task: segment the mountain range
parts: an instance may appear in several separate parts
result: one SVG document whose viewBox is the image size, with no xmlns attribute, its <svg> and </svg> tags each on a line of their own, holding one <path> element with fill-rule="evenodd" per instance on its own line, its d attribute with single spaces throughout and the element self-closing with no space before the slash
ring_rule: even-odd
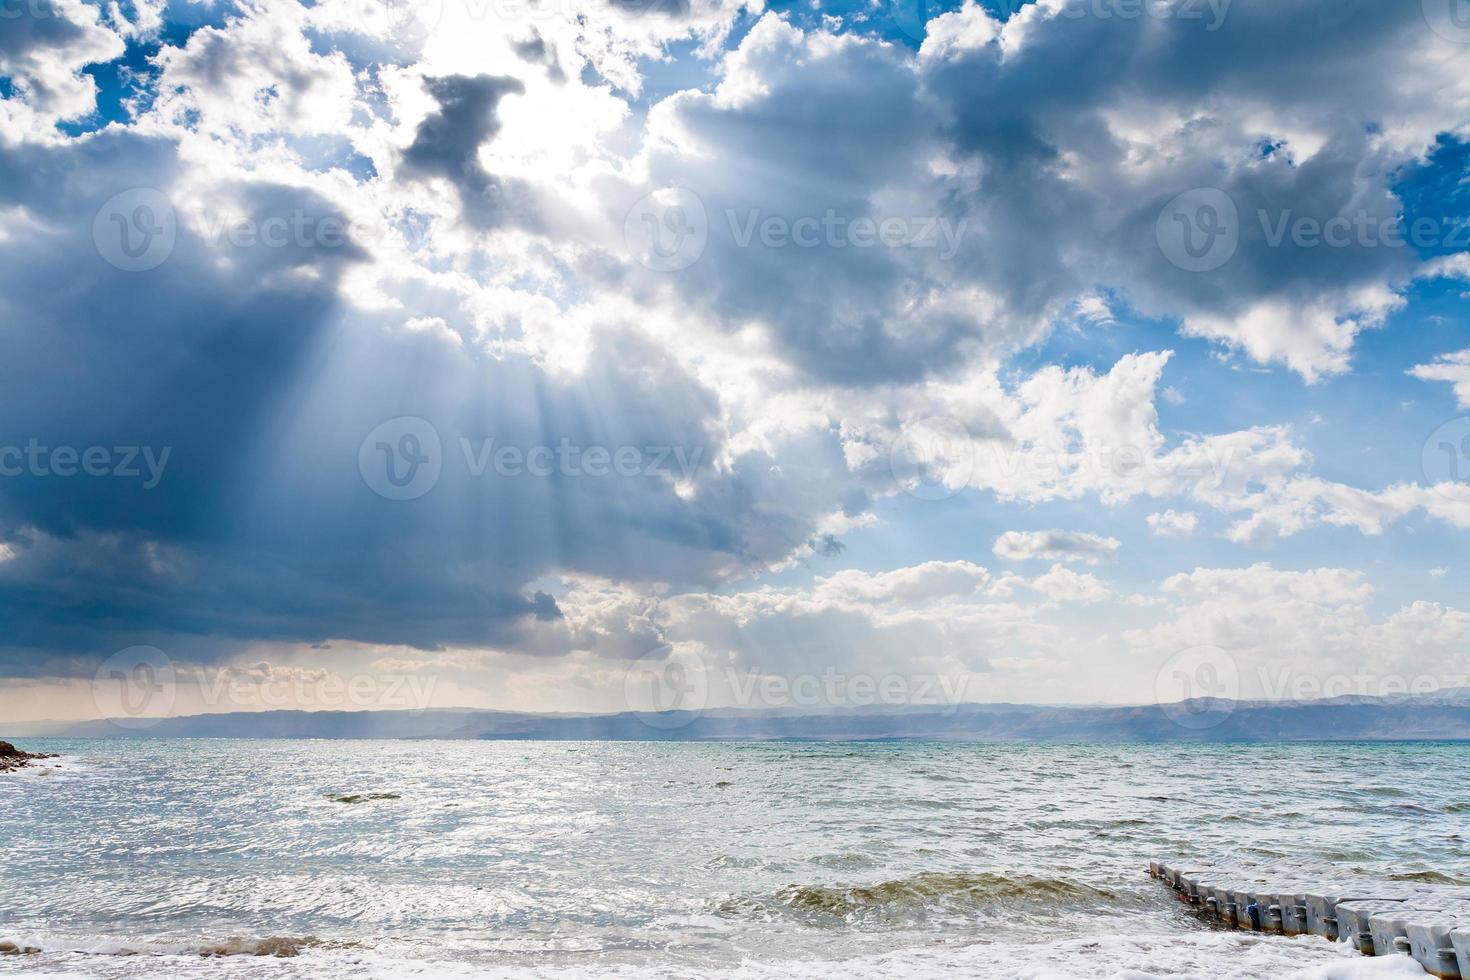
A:
<svg viewBox="0 0 1470 980">
<path fill-rule="evenodd" d="M 972 704 L 942 707 L 858 708 L 813 712 L 794 709 L 721 709 L 692 712 L 589 714 L 535 714 L 472 709 L 433 709 L 421 711 L 276 711 L 219 713 L 163 718 L 143 726 L 139 720 L 0 723 L 0 738 L 46 737 L 436 739 L 680 741 L 755 740 L 867 740 L 1177 742 L 1470 740 L 1470 688 L 1421 696 L 1383 697 L 1352 696 L 1312 701 L 1233 701 L 1202 699 L 1167 705 L 1099 706 Z"/>
</svg>

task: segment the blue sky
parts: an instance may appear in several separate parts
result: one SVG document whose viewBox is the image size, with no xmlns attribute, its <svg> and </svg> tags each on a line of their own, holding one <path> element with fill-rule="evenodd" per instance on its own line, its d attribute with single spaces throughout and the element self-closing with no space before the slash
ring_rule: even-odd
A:
<svg viewBox="0 0 1470 980">
<path fill-rule="evenodd" d="M 264 684 L 288 684 L 299 707 L 329 707 L 302 694 L 329 679 L 432 679 L 432 704 L 552 710 L 625 710 L 639 671 L 697 676 L 707 704 L 741 704 L 739 676 L 889 678 L 896 693 L 940 677 L 970 700 L 1139 702 L 1209 693 L 1275 696 L 1350 677 L 1354 693 L 1465 684 L 1470 668 L 1465 552 L 1470 517 L 1470 41 L 1442 3 L 1046 0 L 1021 5 L 664 3 L 325 0 L 230 2 L 40 0 L 15 7 L 0 39 L 0 419 L 0 709 L 35 719 L 105 713 L 99 678 L 161 663 L 184 685 L 158 711 L 255 709 Z"/>
</svg>

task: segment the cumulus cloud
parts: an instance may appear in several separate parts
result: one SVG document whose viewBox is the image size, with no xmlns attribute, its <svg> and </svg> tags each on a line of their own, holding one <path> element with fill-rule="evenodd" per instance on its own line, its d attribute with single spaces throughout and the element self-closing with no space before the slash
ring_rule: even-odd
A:
<svg viewBox="0 0 1470 980">
<path fill-rule="evenodd" d="M 664 648 L 696 651 L 712 664 L 785 676 L 834 670 L 878 674 L 923 671 L 952 674 L 987 671 L 990 654 L 1038 650 L 1057 630 L 1043 619 L 1044 609 L 1000 601 L 981 588 L 990 580 L 985 568 L 966 562 L 932 562 L 878 573 L 849 569 L 816 578 L 808 587 L 761 588 L 726 593 L 690 592 L 654 597 L 606 582 L 577 581 L 557 600 L 566 621 L 547 625 L 541 633 L 570 651 L 584 651 L 605 658 L 639 658 Z"/>
<path fill-rule="evenodd" d="M 1187 537 L 1193 534 L 1198 524 L 1198 515 L 1192 512 L 1180 512 L 1172 510 L 1149 514 L 1146 518 L 1148 525 L 1154 534 L 1166 537 Z"/>
<path fill-rule="evenodd" d="M 1161 663 L 1176 652 L 1206 646 L 1219 649 L 1219 667 L 1237 671 L 1241 694 L 1250 697 L 1320 696 L 1325 693 L 1375 695 L 1462 684 L 1470 669 L 1470 614 L 1436 603 L 1414 600 L 1379 620 L 1368 609 L 1376 591 L 1360 572 L 1336 567 L 1293 571 L 1260 563 L 1244 568 L 1203 568 L 1166 578 L 1161 589 L 1173 602 L 1165 619 L 1153 627 L 1124 632 L 1124 641 L 1137 656 Z"/>
<path fill-rule="evenodd" d="M 993 551 L 997 556 L 1010 561 L 1021 561 L 1037 559 L 1051 559 L 1065 561 L 1083 561 L 1092 563 L 1115 557 L 1122 543 L 1117 539 L 1085 532 L 1071 532 L 1060 530 L 1030 532 L 1012 531 L 1003 534 L 994 542 Z"/>
<path fill-rule="evenodd" d="M 273 2 L 229 19 L 220 27 L 204 27 L 190 35 L 181 46 L 163 45 L 156 60 L 159 73 L 155 111 L 163 117 L 220 137 L 302 135 L 340 137 L 351 132 L 359 91 L 348 59 L 341 51 L 315 51 L 306 30 L 309 14 L 304 6 Z"/>
<path fill-rule="evenodd" d="M 947 597 L 972 596 L 990 580 L 988 570 L 968 562 L 929 562 L 921 565 L 889 572 L 869 573 L 851 569 L 820 579 L 814 593 L 821 597 L 850 604 L 867 602 L 919 604 Z"/>
<path fill-rule="evenodd" d="M 55 140 L 55 123 L 76 119 L 93 111 L 97 90 L 95 79 L 83 73 L 84 66 L 120 57 L 125 49 L 122 35 L 104 23 L 97 7 L 74 0 L 39 0 L 26 6 L 8 9 L 0 36 L 0 77 L 6 78 L 12 88 L 9 96 L 0 100 L 0 137 L 9 143 L 24 138 Z"/>
<path fill-rule="evenodd" d="M 1186 333 L 1218 340 L 1262 362 L 1281 362 L 1309 379 L 1346 370 L 1354 337 L 1398 307 L 1400 286 L 1417 272 L 1414 250 L 1353 237 L 1337 248 L 1273 230 L 1343 216 L 1377 227 L 1397 225 L 1398 204 L 1385 176 L 1394 164 L 1416 161 L 1467 99 L 1464 83 L 1444 81 L 1439 72 L 1466 53 L 1428 30 L 1417 8 L 1355 3 L 1350 15 L 1327 25 L 1304 3 L 1234 7 L 1215 30 L 1187 17 L 1129 19 L 1087 16 L 1083 4 L 1051 0 L 1024 7 L 1002 25 L 975 4 L 933 20 L 920 62 L 926 90 L 954 113 L 947 131 L 957 152 L 981 163 L 988 177 L 970 198 L 995 234 L 985 267 L 1041 294 L 1101 280 L 1114 283 L 1146 311 L 1179 318 Z M 1194 272 L 1170 262 L 1156 229 L 1172 197 L 1197 188 L 1215 189 L 1228 204 L 1235 249 L 1218 268 Z M 1349 49 L 1375 64 L 1400 66 L 1402 86 L 1377 86 L 1363 59 L 1341 57 Z M 1109 245 L 1096 249 L 1067 249 L 1080 238 Z M 1010 258 L 997 253 L 1024 241 Z"/>
<path fill-rule="evenodd" d="M 1470 408 L 1470 349 L 1440 355 L 1430 364 L 1417 365 L 1409 370 L 1409 374 L 1421 380 L 1443 382 L 1451 384 L 1459 406 L 1463 409 Z"/>
<path fill-rule="evenodd" d="M 963 383 L 926 387 L 928 410 L 949 413 L 938 419 L 923 416 L 896 435 L 877 434 L 870 438 L 889 441 L 890 451 L 870 458 L 886 474 L 897 474 L 906 485 L 936 486 L 948 492 L 967 487 L 993 492 L 1000 500 L 1034 502 L 1078 499 L 1091 495 L 1110 505 L 1140 497 L 1184 500 L 1232 516 L 1225 536 L 1241 544 L 1260 546 L 1322 526 L 1352 527 L 1367 535 L 1381 535 L 1389 525 L 1420 512 L 1460 529 L 1470 525 L 1470 502 L 1454 487 L 1400 482 L 1372 491 L 1312 476 L 1313 459 L 1290 426 L 1275 425 L 1172 440 L 1160 429 L 1155 396 L 1172 351 L 1125 355 L 1108 369 L 1043 367 L 1009 391 L 993 376 L 970 377 Z M 852 425 L 852 439 L 863 431 Z"/>
<path fill-rule="evenodd" d="M 1031 583 L 1032 587 L 1054 601 L 1093 603 L 1101 601 L 1109 597 L 1112 593 L 1097 577 L 1089 573 L 1080 573 L 1057 563 L 1046 573 L 1038 577 Z"/>
</svg>

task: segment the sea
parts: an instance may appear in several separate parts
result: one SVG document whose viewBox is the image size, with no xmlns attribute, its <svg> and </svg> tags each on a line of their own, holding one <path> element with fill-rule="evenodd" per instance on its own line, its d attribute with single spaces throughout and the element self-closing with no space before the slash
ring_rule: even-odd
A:
<svg viewBox="0 0 1470 980">
<path fill-rule="evenodd" d="M 1387 880 L 1470 885 L 1470 746 L 1451 744 L 1075 745 L 884 743 L 611 743 L 468 741 L 24 740 L 24 749 L 61 753 L 46 765 L 0 776 L 0 940 L 33 952 L 0 956 L 0 976 L 128 978 L 865 978 L 869 977 L 1364 978 L 1425 976 L 1407 957 L 1367 958 L 1328 941 L 1227 931 L 1204 920 L 1146 872 L 1149 860 L 1179 858 L 1279 865 L 1314 862 Z"/>
</svg>

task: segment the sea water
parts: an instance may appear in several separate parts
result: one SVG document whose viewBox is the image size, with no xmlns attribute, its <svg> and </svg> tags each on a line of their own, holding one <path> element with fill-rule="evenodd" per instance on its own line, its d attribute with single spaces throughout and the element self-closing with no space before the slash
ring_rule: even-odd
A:
<svg viewBox="0 0 1470 980">
<path fill-rule="evenodd" d="M 1327 941 L 1222 931 L 1199 918 L 1145 871 L 1151 857 L 1292 863 L 1318 860 L 1385 879 L 1470 883 L 1470 746 L 1301 744 L 1241 746 L 729 743 L 410 742 L 24 739 L 25 748 L 63 753 L 54 764 L 0 776 L 0 938 L 41 952 L 0 958 L 0 975 L 116 977 L 1107 977 L 1422 977 L 1407 958 L 1365 959 Z"/>
</svg>

